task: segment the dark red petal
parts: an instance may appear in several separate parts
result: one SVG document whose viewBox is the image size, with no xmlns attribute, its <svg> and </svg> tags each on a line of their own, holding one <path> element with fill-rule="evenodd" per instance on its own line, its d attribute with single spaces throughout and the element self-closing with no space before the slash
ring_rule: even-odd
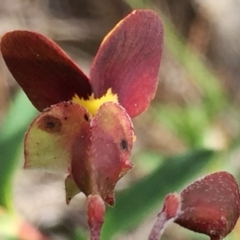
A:
<svg viewBox="0 0 240 240">
<path fill-rule="evenodd" d="M 145 110 L 154 96 L 157 88 L 158 74 L 163 44 L 163 26 L 161 21 L 157 14 L 150 10 L 135 10 L 118 24 L 103 41 L 92 65 L 90 73 L 90 79 L 94 93 L 98 97 L 100 97 L 106 93 L 109 88 L 112 88 L 113 93 L 117 93 L 118 95 L 120 104 L 126 109 L 131 118 L 132 117 L 136 116 Z"/>
<path fill-rule="evenodd" d="M 132 167 L 130 160 L 131 151 L 133 143 L 133 132 L 131 120 L 122 107 L 117 104 L 108 102 L 102 105 L 97 113 L 91 121 L 91 143 L 89 148 L 85 152 L 85 158 L 80 158 L 76 154 L 72 160 L 72 175 L 74 180 L 81 191 L 87 195 L 92 194 L 98 194 L 108 203 L 113 204 L 112 200 L 108 199 L 112 196 L 116 182 Z"/>
<path fill-rule="evenodd" d="M 71 164 L 72 154 L 76 154 L 80 160 L 83 157 L 89 144 L 90 126 L 87 113 L 80 105 L 64 102 L 52 106 L 47 110 L 39 114 L 39 115 L 31 124 L 25 137 L 24 152 L 25 150 L 25 168 L 38 169 L 42 169 L 50 172 L 57 171 L 68 173 L 71 172 Z M 72 192 L 68 189 L 70 193 L 66 195 L 72 195 Z"/>
<path fill-rule="evenodd" d="M 6 34 L 2 37 L 1 44 L 1 51 L 7 66 L 15 79 L 26 93 L 33 105 L 40 111 L 51 105 L 58 103 L 65 100 L 71 100 L 75 92 L 80 97 L 87 99 L 91 92 L 91 87 L 88 79 L 83 73 L 67 55 L 56 43 L 42 35 L 34 32 L 24 31 L 14 31 Z"/>
<path fill-rule="evenodd" d="M 177 218 L 175 222 L 191 230 L 209 235 L 213 239 L 221 239 L 231 232 L 235 225 L 240 213 L 240 198 L 238 185 L 234 177 L 230 174 L 226 172 L 218 172 L 209 175 L 193 183 L 183 190 L 181 194 L 182 202 L 182 207 L 181 209 L 183 213 Z"/>
</svg>

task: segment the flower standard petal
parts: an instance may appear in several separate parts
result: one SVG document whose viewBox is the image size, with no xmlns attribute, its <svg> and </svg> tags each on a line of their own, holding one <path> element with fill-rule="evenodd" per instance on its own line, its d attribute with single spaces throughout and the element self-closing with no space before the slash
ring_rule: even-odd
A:
<svg viewBox="0 0 240 240">
<path fill-rule="evenodd" d="M 162 52 L 163 42 L 163 28 L 161 20 L 156 13 L 150 10 L 135 10 L 120 22 L 117 25 L 104 39 L 95 58 L 90 71 L 90 79 L 95 97 L 100 97 L 106 93 L 108 89 L 112 89 L 113 93 L 117 93 L 119 102 L 127 111 L 131 118 L 132 117 L 136 116 L 145 110 L 154 96 L 157 88 L 158 74 Z"/>
<path fill-rule="evenodd" d="M 24 146 L 25 150 L 25 168 L 43 169 L 51 172 L 58 171 L 67 173 L 71 172 L 72 149 L 77 145 L 77 153 L 80 160 L 89 144 L 90 127 L 88 114 L 85 109 L 78 105 L 70 102 L 64 102 L 55 105 L 38 115 L 38 117 L 34 119 L 29 128 L 25 137 L 25 142 Z"/>
<path fill-rule="evenodd" d="M 84 74 L 67 55 L 56 43 L 42 35 L 34 32 L 26 31 L 22 31 L 7 32 L 1 39 L 1 52 L 8 68 L 15 79 L 23 89 L 34 106 L 40 111 L 51 105 L 64 101 L 71 100 L 75 93 L 80 97 L 87 99 L 90 94 L 91 96 L 91 87 L 88 79 Z"/>
</svg>

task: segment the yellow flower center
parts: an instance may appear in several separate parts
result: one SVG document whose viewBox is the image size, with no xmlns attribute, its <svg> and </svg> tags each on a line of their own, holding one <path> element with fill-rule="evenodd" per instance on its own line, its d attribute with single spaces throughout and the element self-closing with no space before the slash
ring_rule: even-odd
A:
<svg viewBox="0 0 240 240">
<path fill-rule="evenodd" d="M 118 103 L 118 98 L 116 94 L 113 94 L 111 89 L 108 89 L 107 93 L 100 98 L 94 98 L 94 97 L 93 93 L 89 98 L 88 100 L 84 100 L 83 98 L 78 98 L 80 97 L 76 94 L 73 96 L 72 101 L 74 103 L 78 104 L 82 106 L 86 109 L 88 110 L 88 111 L 91 115 L 95 115 L 97 112 L 100 106 L 106 102 L 113 102 Z"/>
</svg>

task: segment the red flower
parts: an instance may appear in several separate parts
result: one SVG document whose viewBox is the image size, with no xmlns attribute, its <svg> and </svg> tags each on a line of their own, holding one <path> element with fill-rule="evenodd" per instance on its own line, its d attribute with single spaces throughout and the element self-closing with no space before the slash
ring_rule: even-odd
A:
<svg viewBox="0 0 240 240">
<path fill-rule="evenodd" d="M 158 215 L 157 220 L 149 236 L 149 240 L 158 240 L 162 234 L 166 226 L 169 222 L 174 221 L 180 225 L 190 230 L 208 235 L 211 240 L 220 240 L 227 236 L 233 229 L 240 215 L 240 197 L 239 188 L 235 178 L 229 172 L 215 172 L 204 177 L 194 182 L 188 186 L 179 194 L 170 194 L 166 196 L 163 209 Z"/>
<path fill-rule="evenodd" d="M 240 197 L 238 184 L 233 176 L 227 172 L 215 172 L 217 173 L 210 174 L 196 181 L 184 189 L 181 193 L 181 209 L 182 213 L 177 218 L 175 222 L 184 227 L 197 232 L 206 234 L 206 235 L 210 236 L 211 240 L 220 240 L 227 236 L 233 229 L 239 217 L 240 211 Z"/>
<path fill-rule="evenodd" d="M 87 196 L 98 195 L 109 204 L 114 204 L 113 192 L 116 182 L 132 167 L 130 156 L 134 138 L 133 128 L 130 118 L 137 116 L 146 109 L 154 96 L 157 87 L 159 66 L 162 52 L 163 38 L 163 30 L 162 23 L 157 14 L 149 10 L 136 10 L 123 19 L 104 39 L 94 60 L 90 72 L 90 78 L 86 76 L 66 54 L 62 49 L 51 40 L 40 34 L 28 31 L 15 31 L 5 34 L 1 41 L 1 52 L 8 68 L 16 80 L 25 92 L 32 103 L 41 112 L 31 124 L 25 138 L 25 168 L 38 168 L 50 171 L 65 171 L 68 175 L 65 182 L 68 201 L 81 190 Z"/>
</svg>

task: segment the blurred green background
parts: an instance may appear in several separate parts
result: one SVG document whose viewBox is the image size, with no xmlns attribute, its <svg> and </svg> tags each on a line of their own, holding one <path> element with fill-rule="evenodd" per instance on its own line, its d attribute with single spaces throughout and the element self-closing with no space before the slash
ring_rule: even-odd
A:
<svg viewBox="0 0 240 240">
<path fill-rule="evenodd" d="M 103 38 L 116 23 L 134 8 L 153 9 L 158 12 L 164 23 L 164 51 L 160 71 L 160 80 L 156 96 L 148 110 L 133 120 L 137 137 L 132 156 L 135 168 L 119 182 L 117 187 L 116 206 L 107 210 L 106 220 L 103 231 L 103 240 L 136 239 L 146 239 L 154 222 L 165 195 L 171 192 L 178 191 L 195 179 L 206 174 L 220 170 L 230 171 L 240 182 L 240 127 L 239 123 L 240 117 L 240 83 L 239 79 L 240 67 L 240 7 L 240 1 L 223 0 L 218 2 L 203 0 L 151 0 L 101 0 L 97 1 L 91 0 L 36 0 L 14 1 L 0 0 L 0 37 L 6 32 L 17 29 L 28 29 L 42 33 L 58 42 L 87 74 L 92 60 Z M 63 176 L 47 174 L 42 172 L 22 170 L 23 158 L 23 137 L 28 125 L 37 113 L 12 77 L 0 58 L 0 204 L 10 213 L 18 215 L 38 228 L 53 240 L 86 239 L 87 229 L 85 211 L 85 198 L 81 194 L 73 199 L 70 206 L 66 206 L 64 193 Z M 172 223 L 167 229 L 162 239 L 190 240 L 209 239 L 202 235 L 188 231 Z M 14 223 L 0 216 L 0 239 L 6 239 Z M 226 240 L 238 240 L 240 235 L 240 221 Z"/>
</svg>

